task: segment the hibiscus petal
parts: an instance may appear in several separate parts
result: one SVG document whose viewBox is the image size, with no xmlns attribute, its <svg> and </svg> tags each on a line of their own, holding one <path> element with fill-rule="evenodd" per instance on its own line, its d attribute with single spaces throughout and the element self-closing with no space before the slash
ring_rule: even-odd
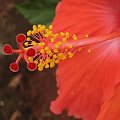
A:
<svg viewBox="0 0 120 120">
<path fill-rule="evenodd" d="M 78 35 L 79 38 L 83 37 L 85 34 L 89 34 L 90 36 L 97 35 L 106 34 L 117 30 L 118 27 L 120 27 L 120 16 L 119 18 L 120 12 L 120 0 L 115 0 L 117 1 L 111 0 L 62 0 L 59 7 L 59 10 L 57 10 L 57 13 L 54 19 L 53 23 L 54 29 L 55 27 L 54 32 L 67 31 L 71 32 L 69 33 L 74 33 Z"/>
<path fill-rule="evenodd" d="M 77 46 L 81 46 L 82 50 L 76 54 L 72 59 L 66 60 L 60 63 L 57 72 L 58 98 L 51 104 L 51 109 L 54 113 L 59 114 L 64 110 L 68 110 L 68 115 L 72 115 L 78 118 L 83 118 L 83 120 L 95 120 L 100 110 L 101 106 L 104 102 L 108 102 L 114 95 L 116 86 L 120 81 L 120 66 L 119 62 L 120 56 L 120 38 L 118 33 L 120 25 L 120 19 L 119 15 L 120 9 L 120 1 L 118 0 L 115 1 L 111 0 L 63 0 L 60 4 L 59 9 L 53 22 L 54 32 L 67 31 L 73 34 L 76 34 L 80 40 L 74 43 L 70 43 L 75 47 Z M 82 39 L 86 34 L 90 35 L 88 39 Z"/>
<path fill-rule="evenodd" d="M 114 97 L 113 98 L 106 102 L 102 105 L 101 111 L 97 119 L 98 120 L 120 120 L 120 114 L 119 116 L 120 112 L 120 84 L 119 84 L 116 89 L 116 92 Z"/>
<path fill-rule="evenodd" d="M 88 45 L 84 47 L 83 48 L 80 52 L 76 53 L 74 57 L 72 59 L 66 60 L 62 62 L 59 64 L 59 68 L 57 72 L 57 81 L 59 94 L 57 98 L 51 105 L 51 109 L 54 113 L 59 114 L 64 110 L 68 110 L 68 115 L 73 115 L 77 118 L 83 118 L 83 120 L 95 120 L 99 112 L 102 102 L 108 101 L 114 94 L 115 86 L 117 84 L 120 82 L 120 66 L 119 62 L 120 58 L 120 37 L 115 37 L 117 38 L 112 38 L 107 41 L 102 42 L 98 44 Z M 90 49 L 92 50 L 89 54 L 88 50 Z"/>
</svg>

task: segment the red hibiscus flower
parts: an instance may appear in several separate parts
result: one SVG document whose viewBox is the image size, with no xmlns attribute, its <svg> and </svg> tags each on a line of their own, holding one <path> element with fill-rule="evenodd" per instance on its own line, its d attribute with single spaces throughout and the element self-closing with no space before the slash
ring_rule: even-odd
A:
<svg viewBox="0 0 120 120">
<path fill-rule="evenodd" d="M 117 1 L 111 0 L 62 0 L 57 8 L 57 12 L 53 22 L 54 32 L 67 31 L 71 33 L 75 33 L 78 37 L 79 41 L 77 44 L 82 46 L 80 51 L 76 53 L 72 59 L 68 59 L 60 62 L 57 72 L 57 76 L 58 96 L 56 100 L 51 103 L 51 109 L 54 113 L 59 114 L 64 110 L 68 110 L 68 115 L 72 115 L 77 118 L 81 118 L 84 120 L 120 120 L 119 110 L 120 112 L 120 84 L 119 86 L 120 78 L 120 20 L 120 0 L 115 0 Z M 88 37 L 88 39 L 84 39 L 84 37 Z"/>
<path fill-rule="evenodd" d="M 18 62 L 23 58 L 27 62 L 27 66 L 29 70 L 34 71 L 38 67 L 39 72 L 45 68 L 50 68 L 54 67 L 56 63 L 60 63 L 57 72 L 57 76 L 58 96 L 56 100 L 52 102 L 50 109 L 56 114 L 60 114 L 63 110 L 67 110 L 69 116 L 73 115 L 77 118 L 81 118 L 84 120 L 120 120 L 120 114 L 119 116 L 120 106 L 120 84 L 119 86 L 120 78 L 120 15 L 120 1 L 118 0 L 115 1 L 111 0 L 62 0 L 57 7 L 56 14 L 55 18 L 53 22 L 53 32 L 52 30 L 52 25 L 47 28 L 43 25 L 33 26 L 33 30 L 29 30 L 27 34 L 28 38 L 22 34 L 18 35 L 16 39 L 20 49 L 19 50 L 15 50 L 8 44 L 4 46 L 4 52 L 9 55 L 14 53 L 18 53 L 19 55 L 18 59 L 10 65 L 10 69 L 14 72 L 17 72 L 19 69 Z"/>
</svg>

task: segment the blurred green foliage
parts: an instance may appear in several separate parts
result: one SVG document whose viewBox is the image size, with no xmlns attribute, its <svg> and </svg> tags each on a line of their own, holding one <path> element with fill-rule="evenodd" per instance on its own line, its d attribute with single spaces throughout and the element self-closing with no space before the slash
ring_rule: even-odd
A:
<svg viewBox="0 0 120 120">
<path fill-rule="evenodd" d="M 16 5 L 16 9 L 23 15 L 24 15 L 25 18 L 29 20 L 28 21 L 32 24 L 40 24 L 38 23 L 42 24 L 49 25 L 53 18 L 55 14 L 55 8 L 57 4 L 60 1 L 58 0 L 25 0 L 23 3 L 19 4 Z"/>
</svg>

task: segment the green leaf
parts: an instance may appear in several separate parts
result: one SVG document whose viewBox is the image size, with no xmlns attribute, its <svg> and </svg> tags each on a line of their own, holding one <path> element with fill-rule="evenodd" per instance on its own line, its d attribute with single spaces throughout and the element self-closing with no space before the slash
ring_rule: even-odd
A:
<svg viewBox="0 0 120 120">
<path fill-rule="evenodd" d="M 42 24 L 49 25 L 53 18 L 55 14 L 55 10 L 56 4 L 60 1 L 58 0 L 34 0 L 34 3 L 33 0 L 26 0 L 24 3 L 16 5 L 16 9 L 23 15 L 24 15 L 25 18 L 28 19 L 29 22 L 33 24 L 40 24 L 38 23 Z"/>
</svg>

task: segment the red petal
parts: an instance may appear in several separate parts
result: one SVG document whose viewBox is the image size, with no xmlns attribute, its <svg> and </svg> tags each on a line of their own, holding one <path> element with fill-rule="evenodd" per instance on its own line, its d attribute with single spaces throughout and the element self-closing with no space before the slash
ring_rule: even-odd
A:
<svg viewBox="0 0 120 120">
<path fill-rule="evenodd" d="M 103 104 L 99 115 L 96 120 L 120 120 L 120 85 L 118 85 L 116 89 L 116 92 L 114 97 L 108 101 Z"/>
<path fill-rule="evenodd" d="M 90 42 L 92 43 L 89 39 L 82 44 L 86 43 L 86 47 L 84 46 L 83 50 L 78 53 L 71 59 L 66 60 L 60 63 L 57 74 L 58 94 L 59 94 L 57 98 L 51 105 L 51 109 L 54 113 L 59 114 L 65 109 L 68 110 L 68 115 L 73 115 L 77 118 L 82 118 L 86 120 L 95 120 L 100 110 L 102 102 L 107 102 L 114 96 L 115 90 L 116 85 L 120 82 L 120 66 L 119 62 L 120 58 L 120 38 L 110 37 L 109 41 L 105 41 L 100 43 L 94 44 L 89 44 Z M 80 38 L 84 37 L 85 34 L 87 34 L 91 37 L 95 36 L 108 34 L 114 32 L 119 31 L 120 23 L 120 19 L 119 15 L 120 9 L 120 1 L 118 0 L 115 1 L 111 0 L 62 0 L 53 22 L 54 32 L 67 31 L 71 33 L 75 33 Z M 93 49 L 91 53 L 87 53 L 89 49 Z M 98 40 L 93 39 L 93 43 Z M 100 37 L 99 41 L 102 38 Z M 81 43 L 83 42 L 78 42 Z"/>
<path fill-rule="evenodd" d="M 59 68 L 57 74 L 57 81 L 59 94 L 56 100 L 52 103 L 51 108 L 51 109 L 54 113 L 59 114 L 65 109 L 68 110 L 68 115 L 73 115 L 77 118 L 81 118 L 81 117 L 86 120 L 95 120 L 99 112 L 101 105 L 101 103 L 109 100 L 114 95 L 116 84 L 118 84 L 120 81 L 120 37 L 118 38 L 114 38 L 108 41 L 103 42 L 98 44 L 91 45 L 87 45 L 87 46 L 83 48 L 83 50 L 78 53 L 71 59 L 66 60 L 62 62 L 59 64 Z M 92 51 L 91 53 L 87 53 L 90 48 Z"/>
<path fill-rule="evenodd" d="M 120 25 L 120 0 L 112 1 L 114 0 L 62 0 L 58 9 L 55 17 L 53 23 L 54 28 L 54 32 L 67 31 L 72 33 L 76 33 L 79 37 L 84 37 L 85 34 L 89 34 L 89 36 L 91 36 L 105 34 L 112 32 L 119 29 Z"/>
</svg>

